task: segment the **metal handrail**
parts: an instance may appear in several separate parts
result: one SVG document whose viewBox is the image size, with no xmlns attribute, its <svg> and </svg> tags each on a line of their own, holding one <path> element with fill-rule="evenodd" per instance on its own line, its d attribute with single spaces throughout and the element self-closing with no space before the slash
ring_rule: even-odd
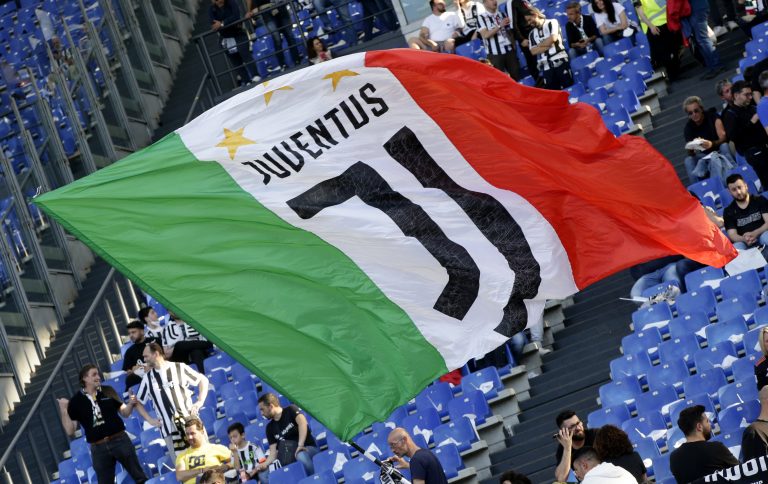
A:
<svg viewBox="0 0 768 484">
<path fill-rule="evenodd" d="M 206 72 L 203 77 L 199 85 L 190 108 L 184 121 L 185 126 L 192 118 L 195 110 L 201 97 L 203 90 L 210 78 L 210 74 Z"/>
<path fill-rule="evenodd" d="M 27 415 L 11 441 L 11 442 L 0 458 L 0 469 L 4 468 L 16 445 L 26 430 L 30 422 L 36 413 L 42 401 L 46 396 L 53 382 L 57 377 L 67 358 L 78 341 L 80 341 L 80 337 L 91 318 L 97 307 L 102 300 L 109 284 L 113 279 L 115 273 L 115 269 L 111 268 L 94 299 L 80 323 L 78 327 L 58 361 L 54 369 L 41 390 Z"/>
</svg>

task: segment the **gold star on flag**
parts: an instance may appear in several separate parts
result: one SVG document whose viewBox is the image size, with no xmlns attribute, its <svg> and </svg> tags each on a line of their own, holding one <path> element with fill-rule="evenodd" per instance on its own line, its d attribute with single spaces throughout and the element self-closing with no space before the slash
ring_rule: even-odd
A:
<svg viewBox="0 0 768 484">
<path fill-rule="evenodd" d="M 230 157 L 233 161 L 237 150 L 240 147 L 252 144 L 256 144 L 256 142 L 243 136 L 244 128 L 234 131 L 224 128 L 224 133 L 225 139 L 215 146 L 227 149 Z"/>
<path fill-rule="evenodd" d="M 268 106 L 275 91 L 284 90 L 293 90 L 293 88 L 289 86 L 282 86 L 284 87 L 277 88 L 271 91 L 266 92 L 264 95 L 265 102 L 267 106 Z"/>
<path fill-rule="evenodd" d="M 343 77 L 347 77 L 358 76 L 359 74 L 355 72 L 350 70 L 345 69 L 339 71 L 333 72 L 323 77 L 322 79 L 329 79 L 332 81 L 332 85 L 333 91 L 335 91 L 340 81 Z"/>
</svg>

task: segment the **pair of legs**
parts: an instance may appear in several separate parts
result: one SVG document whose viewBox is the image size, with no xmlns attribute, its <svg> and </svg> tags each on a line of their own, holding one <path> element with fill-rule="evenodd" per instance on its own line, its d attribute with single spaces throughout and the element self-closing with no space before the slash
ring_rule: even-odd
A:
<svg viewBox="0 0 768 484">
<path fill-rule="evenodd" d="M 142 468 L 134 447 L 130 439 L 126 434 L 123 435 L 113 440 L 99 444 L 91 445 L 91 454 L 94 470 L 96 473 L 99 484 L 113 484 L 115 479 L 115 470 L 116 462 L 119 462 L 137 484 L 142 484 L 148 480 Z"/>
<path fill-rule="evenodd" d="M 368 41 L 372 39 L 372 35 L 375 17 L 380 19 L 384 27 L 389 31 L 393 31 L 397 28 L 398 24 L 397 18 L 390 1 L 384 0 L 362 0 L 363 13 L 364 17 L 363 21 L 364 41 Z"/>
<path fill-rule="evenodd" d="M 691 184 L 719 174 L 712 172 L 709 160 L 704 159 L 707 155 L 700 152 L 688 156 L 684 159 L 684 163 L 689 182 Z M 728 143 L 723 143 L 718 149 L 718 153 L 727 158 L 735 165 Z"/>
<path fill-rule="evenodd" d="M 242 32 L 233 37 L 223 38 L 222 43 L 226 51 L 227 56 L 234 69 L 233 74 L 240 76 L 240 83 L 244 84 L 250 81 L 256 74 L 251 72 L 251 66 L 246 63 L 249 58 L 249 40 L 245 32 Z M 236 46 L 231 46 L 233 40 Z M 229 41 L 229 45 L 225 44 Z"/>
<path fill-rule="evenodd" d="M 680 68 L 679 50 L 682 40 L 680 33 L 670 31 L 667 24 L 657 26 L 659 34 L 654 34 L 649 30 L 647 33 L 652 61 L 655 67 L 665 67 L 670 80 L 676 78 L 679 72 Z"/>
<path fill-rule="evenodd" d="M 593 50 L 597 51 L 600 56 L 604 56 L 603 52 L 604 42 L 601 37 L 597 37 L 590 45 Z M 568 51 L 571 59 L 585 54 L 590 50 L 587 48 L 570 47 Z"/>
<path fill-rule="evenodd" d="M 745 250 L 749 248 L 757 247 L 762 246 L 768 246 L 768 232 L 763 232 L 759 237 L 757 241 L 752 245 L 748 246 L 745 242 L 737 242 L 733 244 L 736 249 L 741 250 Z"/>
<path fill-rule="evenodd" d="M 690 16 L 686 18 L 682 21 L 686 31 L 692 35 L 695 41 L 702 59 L 708 71 L 706 77 L 711 78 L 723 69 L 724 67 L 716 50 L 714 45 L 708 35 L 708 9 L 700 9 L 692 11 Z"/>
<path fill-rule="evenodd" d="M 281 33 L 286 39 L 288 46 L 288 50 L 282 52 L 283 60 L 283 65 L 288 66 L 295 65 L 300 59 L 296 41 L 291 34 L 292 22 L 291 16 L 284 6 L 276 9 L 278 13 L 273 15 L 272 11 L 266 11 L 255 17 L 257 26 L 263 26 L 269 31 L 272 37 L 275 51 L 282 51 L 282 44 Z"/>
<path fill-rule="evenodd" d="M 205 374 L 204 361 L 207 356 L 209 351 L 213 348 L 213 344 L 208 341 L 180 341 L 174 345 L 172 355 L 170 359 L 172 361 L 196 365 L 200 373 Z"/>
<path fill-rule="evenodd" d="M 357 37 L 349 12 L 348 0 L 313 0 L 314 9 L 319 15 L 325 25 L 331 27 L 331 22 L 327 12 L 332 7 L 335 9 L 339 16 L 342 25 L 340 33 L 347 47 L 354 46 L 357 42 Z"/>
<path fill-rule="evenodd" d="M 643 292 L 647 289 L 662 283 L 674 281 L 679 284 L 680 280 L 676 267 L 676 263 L 671 263 L 655 271 L 646 274 L 637 279 L 630 292 L 630 297 L 641 297 Z"/>
<path fill-rule="evenodd" d="M 455 50 L 455 40 L 451 38 L 444 41 L 434 41 L 430 39 L 425 39 L 421 37 L 415 37 L 408 40 L 409 47 L 419 50 L 427 50 L 435 52 L 440 52 L 453 53 Z"/>
<path fill-rule="evenodd" d="M 544 80 L 544 88 L 552 90 L 561 90 L 566 88 L 572 86 L 574 82 L 569 62 L 566 61 L 554 67 L 550 67 L 542 71 L 541 74 Z"/>
<path fill-rule="evenodd" d="M 508 74 L 515 80 L 519 80 L 519 62 L 516 53 L 516 49 L 513 49 L 505 54 L 499 55 L 495 55 L 489 54 L 488 57 L 489 62 L 497 69 Z"/>
</svg>

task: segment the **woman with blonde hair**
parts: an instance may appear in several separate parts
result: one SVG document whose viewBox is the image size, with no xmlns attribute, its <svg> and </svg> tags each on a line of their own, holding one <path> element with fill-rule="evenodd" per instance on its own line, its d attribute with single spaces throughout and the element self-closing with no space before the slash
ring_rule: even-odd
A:
<svg viewBox="0 0 768 484">
<path fill-rule="evenodd" d="M 763 356 L 755 363 L 755 374 L 757 382 L 757 390 L 759 391 L 766 385 L 768 385 L 768 326 L 763 326 L 760 331 L 759 342 L 760 348 Z"/>
</svg>

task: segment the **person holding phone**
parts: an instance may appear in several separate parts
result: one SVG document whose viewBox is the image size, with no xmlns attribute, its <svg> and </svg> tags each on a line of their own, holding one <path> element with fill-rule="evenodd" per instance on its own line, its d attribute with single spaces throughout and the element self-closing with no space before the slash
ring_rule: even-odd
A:
<svg viewBox="0 0 768 484">
<path fill-rule="evenodd" d="M 586 429 L 585 426 L 573 410 L 565 410 L 556 417 L 556 421 L 559 431 L 552 437 L 557 440 L 559 445 L 556 454 L 557 466 L 555 470 L 555 481 L 561 482 L 565 482 L 569 481 L 568 477 L 571 471 L 572 459 L 572 453 L 577 450 L 585 446 L 592 446 L 596 435 L 596 431 L 592 429 Z"/>
</svg>

